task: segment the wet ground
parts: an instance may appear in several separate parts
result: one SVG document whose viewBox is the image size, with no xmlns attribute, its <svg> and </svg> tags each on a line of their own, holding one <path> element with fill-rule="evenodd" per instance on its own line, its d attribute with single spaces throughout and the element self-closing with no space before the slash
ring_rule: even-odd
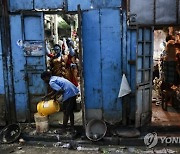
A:
<svg viewBox="0 0 180 154">
<path fill-rule="evenodd" d="M 168 154 L 175 153 L 179 154 L 180 152 L 180 148 L 175 147 L 173 148 L 165 148 L 161 147 L 161 148 L 148 149 L 145 147 L 131 147 L 115 146 L 111 146 L 91 147 L 93 146 L 85 147 L 79 147 L 79 148 L 75 150 L 60 147 L 56 146 L 58 147 L 53 146 L 53 144 L 50 146 L 45 146 L 47 145 L 42 146 L 28 145 L 22 145 L 15 143 L 17 144 L 8 144 L 0 145 L 0 153 L 3 154 L 46 154 L 100 154 L 98 153 L 107 154 L 150 154 L 148 153 L 155 154 Z"/>
<path fill-rule="evenodd" d="M 161 104 L 157 105 L 154 101 L 154 103 L 152 103 L 152 125 L 165 126 L 180 126 L 180 111 L 176 109 L 171 106 L 168 107 L 166 112 L 163 110 Z"/>
</svg>

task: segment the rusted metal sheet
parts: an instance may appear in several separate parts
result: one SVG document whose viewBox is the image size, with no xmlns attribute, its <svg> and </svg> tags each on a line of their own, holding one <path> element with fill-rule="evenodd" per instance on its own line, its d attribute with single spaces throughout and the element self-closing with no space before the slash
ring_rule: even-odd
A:
<svg viewBox="0 0 180 154">
<path fill-rule="evenodd" d="M 100 113 L 103 113 L 102 118 L 106 121 L 110 123 L 114 123 L 118 122 L 122 120 L 122 105 L 121 100 L 118 96 L 119 88 L 120 88 L 121 76 L 122 72 L 121 71 L 121 22 L 120 9 L 101 9 L 99 10 L 91 10 L 83 13 L 82 21 L 83 33 L 83 68 L 85 84 L 84 83 L 85 97 L 85 104 L 86 110 L 88 114 L 94 114 L 92 115 L 87 115 L 87 118 L 91 117 L 96 115 L 89 111 L 94 110 L 101 110 L 104 112 L 98 112 L 97 119 L 101 117 Z"/>
<path fill-rule="evenodd" d="M 176 0 L 156 0 L 155 3 L 156 1 L 155 10 L 156 10 L 155 17 L 155 24 L 159 25 L 158 24 L 164 25 L 162 24 L 176 24 L 177 20 L 177 16 L 176 18 L 177 13 L 178 9 L 177 11 L 178 6 L 177 5 Z"/>
<path fill-rule="evenodd" d="M 82 10 L 88 10 L 101 8 L 120 7 L 122 2 L 122 0 L 82 0 L 84 1 L 80 0 L 69 0 L 67 1 L 68 11 L 77 11 L 77 5 L 80 5 Z"/>
<path fill-rule="evenodd" d="M 16 109 L 17 121 L 22 122 L 26 121 L 26 110 L 28 97 L 27 96 L 26 79 L 26 75 L 24 71 L 24 66 L 26 62 L 24 58 L 23 60 L 24 55 L 23 50 L 17 45 L 17 41 L 20 39 L 22 39 L 22 31 L 21 16 L 19 15 L 12 15 L 10 16 L 11 32 L 11 42 L 12 54 L 13 66 L 14 74 L 13 72 L 14 80 L 14 85 L 15 99 Z"/>
<path fill-rule="evenodd" d="M 87 10 L 91 9 L 91 1 L 89 0 L 83 0 L 85 1 L 79 0 L 68 0 L 67 3 L 67 7 L 68 11 L 77 11 L 77 7 L 79 4 L 82 10 Z"/>
<path fill-rule="evenodd" d="M 136 33 L 136 29 L 128 29 L 125 21 L 126 21 L 125 14 L 124 17 L 125 19 L 123 19 L 124 26 L 123 29 L 124 33 L 127 33 L 125 39 L 127 39 L 123 41 L 123 46 L 126 45 L 126 51 L 123 51 L 123 56 L 125 57 L 123 60 L 123 65 L 125 68 L 126 69 L 122 71 L 126 74 L 129 83 L 130 85 L 131 90 L 131 94 L 128 96 L 127 100 L 124 101 L 127 101 L 122 103 L 127 103 L 127 116 L 126 118 L 128 123 L 130 124 L 133 120 L 134 122 L 135 116 L 135 105 L 136 107 L 135 100 L 135 95 L 133 95 L 136 91 L 136 65 L 134 65 L 134 60 L 136 63 L 136 52 L 137 48 L 136 43 L 136 37 L 137 37 Z M 129 61 L 132 61 L 132 63 L 129 63 Z"/>
<path fill-rule="evenodd" d="M 130 24 L 133 25 L 178 25 L 179 21 L 179 12 L 180 4 L 179 6 L 180 0 L 129 0 L 129 5 L 128 7 Z"/>
<path fill-rule="evenodd" d="M 50 0 L 52 1 L 46 0 L 9 0 L 9 8 L 10 12 L 14 12 L 22 10 L 23 11 L 28 10 L 43 9 L 43 10 L 45 9 L 49 9 L 53 10 L 51 9 L 57 10 L 55 9 L 60 9 L 64 8 L 65 0 Z"/>
<path fill-rule="evenodd" d="M 82 29 L 83 49 L 83 64 L 84 80 L 84 84 L 85 90 L 84 88 L 85 96 L 85 101 L 86 109 L 102 109 L 102 88 L 101 69 L 101 60 L 100 41 L 100 28 L 99 14 L 100 14 L 99 10 L 91 10 L 93 11 L 83 12 L 82 15 Z"/>
<path fill-rule="evenodd" d="M 64 6 L 65 0 L 50 0 L 52 1 L 46 0 L 34 0 L 34 5 L 35 9 L 62 9 Z"/>
<path fill-rule="evenodd" d="M 150 24 L 154 23 L 154 0 L 128 0 L 130 1 L 129 5 L 129 9 L 130 13 L 129 16 L 130 24 Z"/>
<path fill-rule="evenodd" d="M 28 15 L 30 16 L 24 16 L 24 28 L 23 26 L 24 32 L 23 31 L 24 35 L 23 33 L 24 37 L 24 40 L 28 41 L 33 40 L 42 40 L 42 29 L 40 17 L 41 19 L 41 17 L 37 15 L 38 16 L 34 16 L 30 15 L 32 16 Z M 31 26 L 34 25 L 36 26 Z M 32 32 L 29 32 L 30 31 Z"/>
<path fill-rule="evenodd" d="M 14 74 L 14 84 L 15 100 L 17 116 L 17 120 L 21 122 L 25 121 L 30 119 L 31 105 L 35 106 L 38 102 L 41 96 L 45 94 L 45 89 L 43 80 L 41 80 L 40 75 L 45 69 L 45 58 L 44 43 L 43 41 L 44 37 L 43 13 L 31 13 L 33 14 L 10 15 L 11 27 L 11 38 L 12 54 Z M 37 26 L 31 26 L 35 24 Z M 21 42 L 23 44 L 20 46 Z M 34 102 L 35 99 L 37 102 Z"/>
<path fill-rule="evenodd" d="M 122 43 L 121 39 L 122 35 L 122 28 L 121 26 L 122 22 L 122 18 L 121 13 L 119 9 L 102 9 L 101 11 L 100 9 L 100 14 L 101 44 L 101 61 L 102 87 L 103 99 L 102 97 L 103 103 L 103 116 L 106 121 L 110 123 L 114 123 L 119 122 L 122 120 L 122 103 L 121 98 L 118 98 L 118 94 L 120 89 L 121 80 L 122 76 L 121 77 L 122 72 L 121 65 L 122 65 L 121 58 L 122 52 L 121 47 Z"/>
<path fill-rule="evenodd" d="M 32 10 L 33 8 L 33 0 L 9 0 L 9 8 L 11 12 L 13 12 L 21 10 Z"/>
</svg>

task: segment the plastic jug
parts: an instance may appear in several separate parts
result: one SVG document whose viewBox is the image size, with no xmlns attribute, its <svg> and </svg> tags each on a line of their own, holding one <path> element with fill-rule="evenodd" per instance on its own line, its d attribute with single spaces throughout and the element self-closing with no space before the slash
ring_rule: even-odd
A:
<svg viewBox="0 0 180 154">
<path fill-rule="evenodd" d="M 58 112 L 60 110 L 60 106 L 58 102 L 53 100 L 48 100 L 50 101 L 42 101 L 37 104 L 37 110 L 39 114 L 45 116 Z"/>
</svg>

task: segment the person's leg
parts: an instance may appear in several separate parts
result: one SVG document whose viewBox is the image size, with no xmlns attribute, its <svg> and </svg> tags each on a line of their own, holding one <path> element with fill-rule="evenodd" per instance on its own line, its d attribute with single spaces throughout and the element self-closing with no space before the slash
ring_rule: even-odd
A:
<svg viewBox="0 0 180 154">
<path fill-rule="evenodd" d="M 66 128 L 67 126 L 68 120 L 69 118 L 67 114 L 65 113 L 63 113 L 63 127 Z"/>
<path fill-rule="evenodd" d="M 68 114 L 68 101 L 69 100 L 63 102 L 63 128 L 65 129 L 67 127 L 68 119 L 69 119 Z"/>
<path fill-rule="evenodd" d="M 72 113 L 74 112 L 70 113 L 70 122 L 72 129 L 74 126 L 74 113 Z"/>
<path fill-rule="evenodd" d="M 73 114 L 75 105 L 76 97 L 71 97 L 70 99 L 69 97 L 69 102 L 68 111 L 70 118 L 71 129 L 72 128 L 74 128 L 74 112 Z"/>
</svg>

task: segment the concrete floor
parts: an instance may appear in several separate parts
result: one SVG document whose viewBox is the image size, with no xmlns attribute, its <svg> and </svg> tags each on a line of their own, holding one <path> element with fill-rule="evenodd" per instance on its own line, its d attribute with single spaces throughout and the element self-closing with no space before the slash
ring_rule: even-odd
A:
<svg viewBox="0 0 180 154">
<path fill-rule="evenodd" d="M 156 105 L 155 101 L 153 104 L 152 102 L 152 125 L 158 126 L 180 126 L 180 110 L 177 110 L 170 106 L 169 106 L 167 111 L 164 111 L 162 108 L 161 103 L 160 105 Z M 49 124 L 55 125 L 62 124 L 63 120 L 63 114 L 62 112 L 58 112 L 58 113 L 53 114 L 49 116 Z M 82 125 L 82 110 L 79 112 L 75 112 L 75 125 Z"/>
<path fill-rule="evenodd" d="M 160 105 L 156 105 L 156 103 L 152 103 L 152 125 L 161 126 L 180 126 L 180 111 L 177 110 L 170 106 L 169 105 L 167 111 L 164 111 L 162 108 L 161 103 Z"/>
<path fill-rule="evenodd" d="M 162 108 L 161 103 L 160 105 L 156 105 L 155 101 L 153 104 L 152 102 L 152 125 L 159 126 L 180 126 L 180 111 L 177 110 L 170 106 L 169 106 L 167 111 L 164 111 Z M 49 116 L 49 124 L 51 125 L 55 125 L 62 124 L 63 120 L 63 114 L 62 112 L 58 112 L 58 113 L 53 114 Z M 75 112 L 75 125 L 82 125 L 82 110 L 79 112 Z"/>
<path fill-rule="evenodd" d="M 52 125 L 56 125 L 64 123 L 63 122 L 63 112 L 58 112 L 49 116 L 49 124 Z M 82 125 L 82 109 L 81 111 L 77 112 L 74 113 L 75 121 L 75 125 L 80 125 L 78 126 Z"/>
</svg>

